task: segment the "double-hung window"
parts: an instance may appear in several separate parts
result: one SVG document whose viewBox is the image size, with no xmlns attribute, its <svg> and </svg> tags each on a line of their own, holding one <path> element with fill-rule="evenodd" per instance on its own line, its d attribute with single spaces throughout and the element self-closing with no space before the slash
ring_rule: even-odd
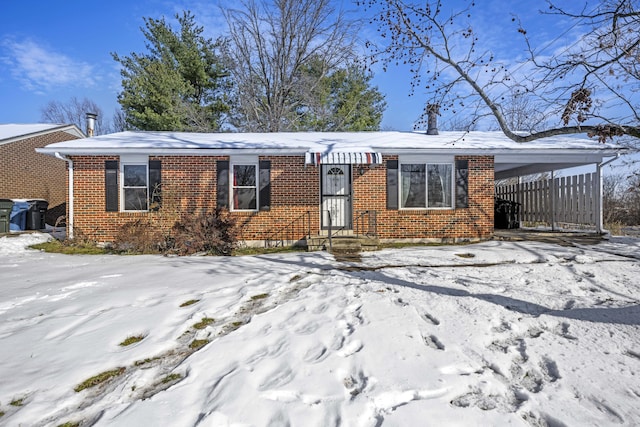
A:
<svg viewBox="0 0 640 427">
<path fill-rule="evenodd" d="M 401 163 L 400 168 L 400 207 L 404 209 L 447 208 L 453 208 L 453 196 L 454 192 L 453 179 L 453 163 L 419 163 Z"/>
<path fill-rule="evenodd" d="M 258 180 L 258 164 L 232 164 L 232 210 L 257 210 L 257 202 L 258 190 L 257 186 Z"/>
<path fill-rule="evenodd" d="M 228 160 L 220 160 L 216 161 L 217 176 L 217 207 L 229 209 L 233 211 L 268 211 L 271 207 L 271 161 L 266 159 L 260 160 L 256 155 L 237 155 Z"/>
<path fill-rule="evenodd" d="M 154 211 L 159 209 L 161 204 L 161 160 L 150 160 L 148 156 L 130 156 L 123 156 L 118 160 L 105 160 L 105 210 L 109 212 L 135 212 Z"/>
<path fill-rule="evenodd" d="M 149 180 L 148 171 L 148 166 L 146 163 L 142 164 L 126 163 L 122 163 L 122 209 L 125 211 L 144 211 L 148 210 L 149 191 L 148 184 Z"/>
</svg>

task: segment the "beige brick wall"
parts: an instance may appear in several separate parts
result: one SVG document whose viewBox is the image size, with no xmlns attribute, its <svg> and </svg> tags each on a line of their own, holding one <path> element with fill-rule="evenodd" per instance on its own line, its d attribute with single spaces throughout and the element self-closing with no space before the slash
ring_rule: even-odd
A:
<svg viewBox="0 0 640 427">
<path fill-rule="evenodd" d="M 217 177 L 216 160 L 229 160 L 225 157 L 203 156 L 158 156 L 150 159 L 162 161 L 163 206 L 158 212 L 139 213 L 105 212 L 104 160 L 117 160 L 117 157 L 98 156 L 94 157 L 76 156 L 74 160 L 75 232 L 92 239 L 103 242 L 112 241 L 123 224 L 139 218 L 149 218 L 165 229 L 169 229 L 182 213 L 215 210 Z M 436 210 L 386 210 L 386 162 L 397 157 L 384 156 L 385 165 L 366 167 L 362 177 L 358 172 L 358 166 L 353 167 L 353 211 L 376 210 L 378 221 L 377 231 L 381 238 L 422 239 L 482 239 L 489 238 L 493 231 L 494 183 L 493 156 L 459 156 L 455 159 L 469 159 L 469 207 L 464 209 Z M 297 221 L 303 216 L 310 219 L 311 233 L 318 233 L 320 226 L 320 167 L 305 165 L 303 156 L 261 156 L 260 160 L 271 160 L 271 210 L 255 212 L 234 212 L 242 240 L 262 240 L 268 237 L 286 239 L 290 236 L 273 234 L 288 224 Z"/>
<path fill-rule="evenodd" d="M 36 152 L 35 149 L 44 147 L 50 144 L 79 138 L 64 132 L 53 132 L 0 145 L 0 198 L 19 199 L 46 199 L 49 203 L 49 207 L 54 207 L 65 202 L 66 198 L 66 162 L 62 160 Z"/>
</svg>

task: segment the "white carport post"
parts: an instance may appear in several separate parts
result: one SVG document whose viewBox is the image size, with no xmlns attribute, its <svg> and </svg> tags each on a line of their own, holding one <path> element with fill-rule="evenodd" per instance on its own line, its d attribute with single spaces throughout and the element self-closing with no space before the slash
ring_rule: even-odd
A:
<svg viewBox="0 0 640 427">
<path fill-rule="evenodd" d="M 549 185 L 549 189 L 551 216 L 551 227 L 552 231 L 556 231 L 556 200 L 557 198 L 555 182 L 555 172 L 556 171 L 552 170 Z"/>
</svg>

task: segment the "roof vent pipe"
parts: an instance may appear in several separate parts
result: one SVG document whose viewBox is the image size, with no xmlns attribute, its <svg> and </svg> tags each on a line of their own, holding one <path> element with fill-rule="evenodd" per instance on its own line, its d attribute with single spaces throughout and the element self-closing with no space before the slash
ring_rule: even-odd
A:
<svg viewBox="0 0 640 427">
<path fill-rule="evenodd" d="M 97 116 L 97 114 L 93 113 L 86 113 L 86 131 L 87 137 L 92 137 L 94 136 L 95 124 Z"/>
<path fill-rule="evenodd" d="M 438 135 L 439 133 L 437 127 L 437 115 L 439 115 L 439 104 L 427 104 L 426 108 L 427 116 L 427 135 Z"/>
</svg>

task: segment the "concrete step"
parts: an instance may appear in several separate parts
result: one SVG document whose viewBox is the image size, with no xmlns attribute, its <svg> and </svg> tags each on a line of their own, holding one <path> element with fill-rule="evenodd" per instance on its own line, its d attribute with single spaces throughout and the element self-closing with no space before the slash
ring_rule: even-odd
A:
<svg viewBox="0 0 640 427">
<path fill-rule="evenodd" d="M 379 239 L 374 237 L 366 236 L 336 236 L 331 239 L 331 244 L 333 248 L 333 252 L 339 251 L 345 253 L 349 252 L 356 253 L 363 251 L 373 251 L 378 249 Z M 307 251 L 324 250 L 329 250 L 329 240 L 327 236 L 313 236 L 307 240 Z"/>
</svg>

